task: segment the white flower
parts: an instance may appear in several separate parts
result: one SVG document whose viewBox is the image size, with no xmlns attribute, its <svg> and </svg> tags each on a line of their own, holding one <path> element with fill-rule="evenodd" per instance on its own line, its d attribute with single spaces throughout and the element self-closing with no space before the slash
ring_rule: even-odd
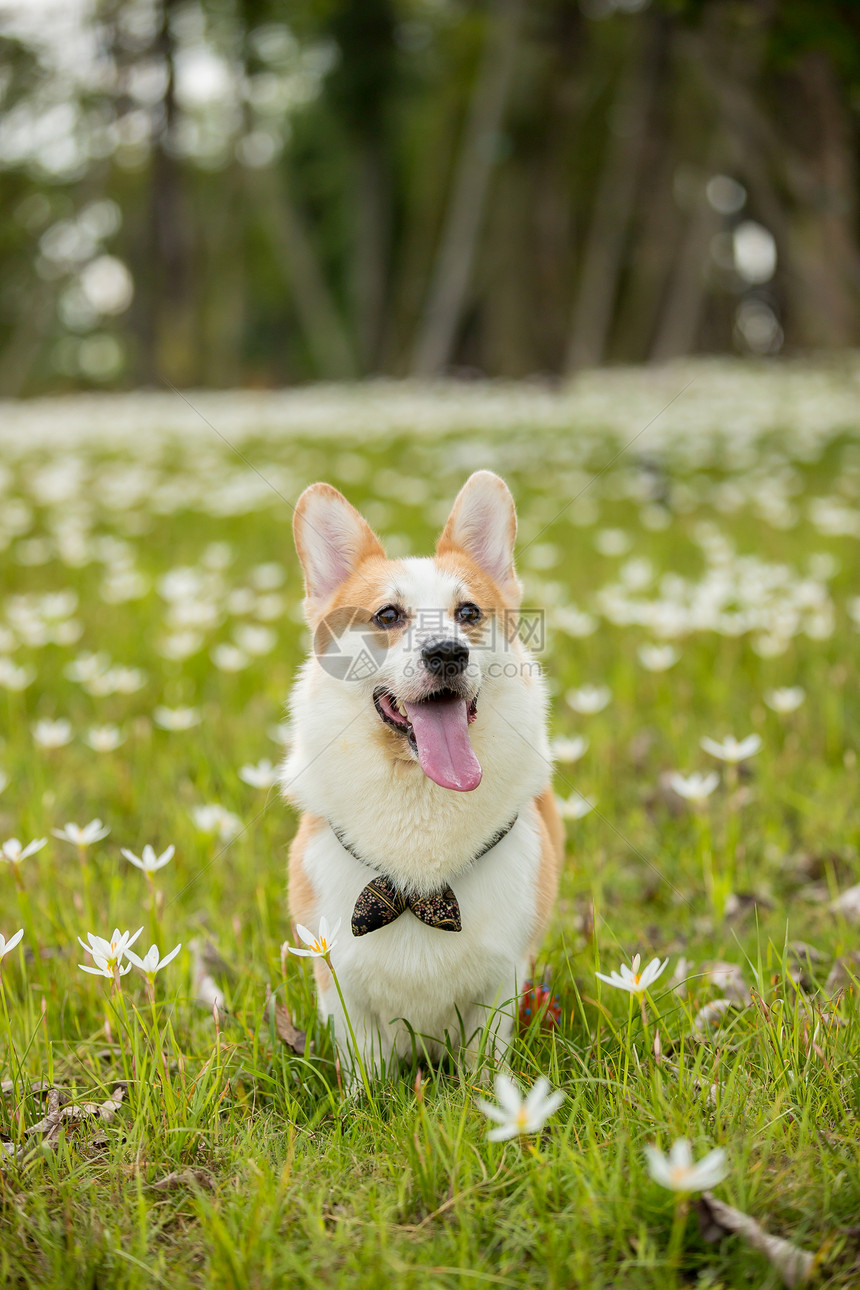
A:
<svg viewBox="0 0 860 1290">
<path fill-rule="evenodd" d="M 90 728 L 85 736 L 85 741 L 94 751 L 101 752 L 113 751 L 125 741 L 125 736 L 117 726 L 108 724 L 103 726 L 94 726 Z"/>
<path fill-rule="evenodd" d="M 158 652 L 165 658 L 181 661 L 200 651 L 203 644 L 203 637 L 197 632 L 187 630 L 185 631 L 175 632 L 163 639 L 158 646 Z"/>
<path fill-rule="evenodd" d="M 46 844 L 47 838 L 37 839 L 32 841 L 24 847 L 17 838 L 10 838 L 0 846 L 0 858 L 10 863 L 19 864 L 24 860 L 41 849 Z"/>
<path fill-rule="evenodd" d="M 121 854 L 135 866 L 147 874 L 154 873 L 169 863 L 175 852 L 175 847 L 171 844 L 160 855 L 156 855 L 152 846 L 146 843 L 140 857 L 125 848 L 121 849 Z"/>
<path fill-rule="evenodd" d="M 175 958 L 181 948 L 181 942 L 174 949 L 163 958 L 160 958 L 157 946 L 153 944 L 144 956 L 140 958 L 130 950 L 126 950 L 126 957 L 146 975 L 150 981 L 154 981 L 155 975 Z"/>
<path fill-rule="evenodd" d="M 740 741 L 731 736 L 727 736 L 721 743 L 706 736 L 701 739 L 700 744 L 703 750 L 722 761 L 732 764 L 736 764 L 756 754 L 762 748 L 762 741 L 760 735 L 752 734 Z"/>
<path fill-rule="evenodd" d="M 595 809 L 596 804 L 575 791 L 568 799 L 557 798 L 556 800 L 559 812 L 563 819 L 574 820 L 581 819 Z"/>
<path fill-rule="evenodd" d="M 117 692 L 123 694 L 133 694 L 145 686 L 147 682 L 147 675 L 142 669 L 126 666 L 118 666 L 110 669 L 110 676 L 113 688 Z"/>
<path fill-rule="evenodd" d="M 273 629 L 253 624 L 241 624 L 236 627 L 234 634 L 237 646 L 247 654 L 260 657 L 271 652 L 277 643 L 277 634 Z"/>
<path fill-rule="evenodd" d="M 603 710 L 611 700 L 611 690 L 606 686 L 597 686 L 588 685 L 568 691 L 566 695 L 566 702 L 576 711 L 581 714 L 595 714 Z"/>
<path fill-rule="evenodd" d="M 20 943 L 24 933 L 24 929 L 22 928 L 12 935 L 7 942 L 4 936 L 0 933 L 0 961 Z"/>
<path fill-rule="evenodd" d="M 321 957 L 328 956 L 336 943 L 335 939 L 339 930 L 342 920 L 339 918 L 333 929 L 329 933 L 328 920 L 323 916 L 320 921 L 319 934 L 316 936 L 304 926 L 296 924 L 296 930 L 307 948 L 288 947 L 291 953 L 298 956 Z"/>
<path fill-rule="evenodd" d="M 190 707 L 182 707 L 173 709 L 160 705 L 153 710 L 153 719 L 160 728 L 171 731 L 178 731 L 190 729 L 200 723 L 201 717 L 198 709 Z"/>
<path fill-rule="evenodd" d="M 555 609 L 553 616 L 553 624 L 567 635 L 577 638 L 583 638 L 592 634 L 597 628 L 598 624 L 597 620 L 592 614 L 578 610 L 572 606 Z"/>
<path fill-rule="evenodd" d="M 269 759 L 262 759 L 256 765 L 252 764 L 243 765 L 238 772 L 240 779 L 252 787 L 263 789 L 267 789 L 277 782 L 278 776 L 278 771 Z"/>
<path fill-rule="evenodd" d="M 116 927 L 110 940 L 105 940 L 89 931 L 85 934 L 89 944 L 77 937 L 77 942 L 88 954 L 93 956 L 94 967 L 89 967 L 84 964 L 79 964 L 81 971 L 87 971 L 95 977 L 106 977 L 111 980 L 118 969 L 121 977 L 125 977 L 126 971 L 132 971 L 132 965 L 127 964 L 122 968 L 122 960 L 127 957 L 129 949 L 142 933 L 143 928 L 133 931 L 121 931 Z"/>
<path fill-rule="evenodd" d="M 805 690 L 799 686 L 772 689 L 765 693 L 764 698 L 766 704 L 774 711 L 781 714 L 791 713 L 799 708 L 805 699 Z"/>
<path fill-rule="evenodd" d="M 267 730 L 270 739 L 285 749 L 289 748 L 291 743 L 292 735 L 291 724 L 287 721 L 276 724 L 270 725 Z"/>
<path fill-rule="evenodd" d="M 77 683 L 88 683 L 100 676 L 110 667 L 110 656 L 103 652 L 88 652 L 80 654 L 64 668 L 64 674 L 66 678 Z"/>
<path fill-rule="evenodd" d="M 638 647 L 637 654 L 643 667 L 652 672 L 663 672 L 672 667 L 680 657 L 680 652 L 671 644 L 654 644 L 644 643 Z"/>
<path fill-rule="evenodd" d="M 103 825 L 101 819 L 95 818 L 82 828 L 73 822 L 68 822 L 62 830 L 51 830 L 52 834 L 59 839 L 68 841 L 80 848 L 86 847 L 106 837 L 110 831 L 109 827 Z"/>
<path fill-rule="evenodd" d="M 80 969 L 90 974 L 102 976 L 113 981 L 116 974 L 122 976 L 131 971 L 131 963 L 127 963 L 123 967 L 119 961 L 113 961 L 100 954 L 91 951 L 93 959 L 94 966 L 79 964 Z"/>
<path fill-rule="evenodd" d="M 256 617 L 263 621 L 273 621 L 282 617 L 285 611 L 284 597 L 276 593 L 271 593 L 266 595 L 260 595 L 257 600 L 255 611 Z"/>
<path fill-rule="evenodd" d="M 495 1075 L 495 1091 L 499 1106 L 481 1099 L 476 1100 L 477 1107 L 498 1126 L 487 1133 L 490 1141 L 503 1141 L 518 1135 L 538 1133 L 542 1128 L 545 1122 L 558 1108 L 564 1099 L 564 1093 L 553 1090 L 544 1076 L 538 1079 L 524 1099 L 519 1084 L 501 1071 Z"/>
<path fill-rule="evenodd" d="M 191 815 L 197 829 L 204 833 L 217 833 L 221 841 L 228 842 L 232 840 L 242 832 L 244 826 L 240 818 L 219 804 L 206 804 L 192 808 Z"/>
<path fill-rule="evenodd" d="M 72 740 L 72 730 L 70 722 L 64 719 L 48 720 L 43 719 L 35 723 L 32 728 L 33 737 L 36 743 L 45 748 L 52 749 L 64 746 Z"/>
<path fill-rule="evenodd" d="M 667 1156 L 655 1146 L 646 1146 L 645 1151 L 649 1174 L 655 1182 L 673 1191 L 686 1193 L 708 1190 L 722 1181 L 727 1176 L 726 1153 L 722 1148 L 715 1148 L 696 1164 L 693 1163 L 690 1145 L 686 1139 L 679 1139 L 672 1146 Z"/>
<path fill-rule="evenodd" d="M 655 958 L 640 972 L 641 955 L 637 954 L 632 961 L 631 967 L 622 964 L 618 973 L 614 971 L 608 976 L 599 972 L 595 974 L 597 978 L 614 987 L 639 996 L 645 993 L 664 971 L 668 963 L 668 957 L 661 962 L 659 958 Z"/>
<path fill-rule="evenodd" d="M 608 557 L 625 555 L 633 543 L 630 535 L 623 530 L 616 528 L 607 528 L 598 531 L 595 535 L 595 546 L 600 554 Z"/>
<path fill-rule="evenodd" d="M 678 772 L 671 773 L 669 782 L 672 789 L 677 795 L 687 800 L 700 803 L 706 800 L 716 788 L 719 782 L 719 775 L 712 771 L 705 774 L 695 772 L 685 777 Z"/>
<path fill-rule="evenodd" d="M 260 591 L 272 591 L 282 585 L 285 579 L 285 570 L 281 564 L 274 562 L 266 562 L 253 567 L 250 572 L 250 579 L 256 589 Z"/>
<path fill-rule="evenodd" d="M 210 654 L 212 661 L 219 670 L 226 672 L 237 672 L 246 668 L 250 662 L 249 656 L 236 645 L 229 643 L 220 643 L 213 648 Z"/>
<path fill-rule="evenodd" d="M 127 956 L 127 951 L 136 941 L 144 928 L 140 927 L 133 934 L 129 931 L 120 934 L 119 928 L 115 929 L 110 940 L 106 940 L 91 933 L 87 933 L 89 944 L 87 944 L 78 936 L 79 943 L 85 951 L 91 955 L 96 966 L 77 965 L 86 972 L 111 978 L 118 967 L 122 976 L 131 968 L 129 964 L 124 970 L 121 966 L 123 958 Z"/>
<path fill-rule="evenodd" d="M 552 755 L 555 760 L 568 764 L 578 761 L 585 753 L 589 746 L 589 741 L 581 736 L 570 738 L 560 737 L 553 740 L 550 746 Z"/>
<path fill-rule="evenodd" d="M 0 686 L 11 691 L 18 692 L 23 691 L 32 683 L 36 676 L 36 668 L 25 666 L 18 666 L 10 659 L 6 657 L 0 657 Z"/>
</svg>

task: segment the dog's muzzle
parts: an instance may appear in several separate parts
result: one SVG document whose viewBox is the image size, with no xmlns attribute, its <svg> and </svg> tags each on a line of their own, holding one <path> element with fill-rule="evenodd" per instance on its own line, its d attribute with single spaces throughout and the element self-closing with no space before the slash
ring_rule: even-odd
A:
<svg viewBox="0 0 860 1290">
<path fill-rule="evenodd" d="M 451 638 L 426 642 L 421 649 L 421 656 L 424 667 L 436 678 L 442 681 L 450 681 L 459 676 L 466 670 L 469 660 L 469 650 L 461 641 Z"/>
</svg>

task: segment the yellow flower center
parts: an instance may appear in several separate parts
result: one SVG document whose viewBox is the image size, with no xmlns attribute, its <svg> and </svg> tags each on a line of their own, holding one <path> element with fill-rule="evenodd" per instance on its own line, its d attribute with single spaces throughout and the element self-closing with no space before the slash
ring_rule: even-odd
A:
<svg viewBox="0 0 860 1290">
<path fill-rule="evenodd" d="M 686 1181 L 689 1171 L 686 1167 L 680 1166 L 674 1166 L 670 1171 L 670 1177 L 673 1183 L 680 1186 Z"/>
<path fill-rule="evenodd" d="M 523 1106 L 516 1112 L 516 1124 L 519 1129 L 525 1129 L 528 1121 L 528 1115 L 525 1106 Z"/>
</svg>

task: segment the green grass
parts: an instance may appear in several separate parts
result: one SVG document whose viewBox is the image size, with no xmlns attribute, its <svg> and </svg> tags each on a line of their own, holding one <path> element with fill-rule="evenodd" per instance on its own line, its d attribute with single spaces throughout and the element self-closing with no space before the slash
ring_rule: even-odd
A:
<svg viewBox="0 0 860 1290">
<path fill-rule="evenodd" d="M 849 611 L 860 589 L 858 540 L 838 519 L 860 507 L 859 423 L 807 450 L 785 406 L 786 425 L 729 450 L 710 435 L 698 462 L 683 437 L 643 459 L 584 419 L 565 428 L 466 430 L 425 437 L 244 437 L 241 452 L 283 499 L 205 427 L 194 439 L 133 432 L 112 448 L 69 445 L 64 454 L 20 440 L 7 456 L 0 519 L 0 653 L 37 673 L 25 690 L 0 689 L 0 768 L 10 780 L 0 795 L 0 838 L 50 839 L 18 869 L 0 863 L 0 933 L 26 928 L 24 943 L 3 961 L 10 1032 L 0 1012 L 0 1075 L 23 1089 L 43 1078 L 78 1101 L 103 1099 L 126 1080 L 124 1104 L 109 1123 L 66 1130 L 52 1147 L 29 1135 L 23 1161 L 0 1164 L 0 1282 L 14 1286 L 451 1286 L 778 1286 L 777 1273 L 735 1238 L 706 1246 L 691 1213 L 678 1249 L 670 1251 L 675 1201 L 647 1175 L 642 1147 L 689 1136 L 697 1156 L 723 1145 L 730 1171 L 716 1194 L 816 1254 L 823 1284 L 849 1285 L 858 1273 L 860 1045 L 855 987 L 833 1000 L 825 986 L 835 962 L 860 948 L 857 920 L 829 908 L 835 895 L 858 882 L 858 631 Z M 375 1090 L 373 1105 L 343 1094 L 329 1036 L 317 1023 L 308 964 L 286 957 L 285 853 L 297 821 L 276 795 L 243 784 L 238 767 L 279 753 L 270 735 L 307 644 L 297 616 L 302 589 L 290 538 L 290 501 L 315 477 L 340 485 L 399 551 L 427 552 L 466 473 L 485 464 L 505 474 L 519 503 L 525 604 L 553 611 L 573 605 L 596 616 L 590 636 L 551 629 L 542 659 L 554 689 L 553 734 L 587 736 L 589 751 L 556 777 L 559 796 L 582 792 L 598 809 L 568 826 L 568 852 L 559 903 L 535 973 L 549 973 L 563 1013 L 558 1029 L 520 1034 L 510 1064 L 525 1085 L 544 1073 L 567 1097 L 539 1139 L 489 1144 L 473 1081 L 453 1068 L 404 1069 Z M 681 657 L 666 673 L 648 673 L 636 655 L 653 630 L 608 621 L 606 589 L 635 558 L 651 561 L 653 576 L 640 596 L 657 597 L 663 575 L 679 574 L 701 587 L 709 532 L 768 566 L 746 598 L 751 613 L 768 603 L 785 651 L 767 657 L 768 630 L 689 630 L 674 640 Z M 143 925 L 140 946 L 184 947 L 158 980 L 154 1014 L 136 972 L 112 998 L 110 982 L 81 973 L 77 935 Z M 204 571 L 214 615 L 188 659 L 166 659 L 163 574 L 183 565 Z M 665 788 L 666 773 L 716 768 L 699 739 L 756 731 L 764 742 L 733 785 L 727 775 L 699 817 Z M 659 1028 L 663 1061 L 651 1055 L 639 1011 L 594 977 L 638 953 L 671 957 L 648 1005 L 649 1039 Z M 137 692 L 94 695 L 65 674 L 76 655 L 99 650 L 147 675 Z M 277 637 L 273 650 L 235 674 L 216 669 L 209 651 L 262 610 Z M 703 966 L 718 959 L 737 964 L 752 995 L 704 1037 L 694 1025 L 699 1009 L 722 994 Z M 36 596 L 69 588 L 77 594 L 78 641 L 40 644 Z M 190 943 L 218 950 L 213 973 L 228 1000 L 220 1031 L 196 997 L 200 973 Z M 2 1096 L 0 1135 L 10 1142 L 44 1115 L 43 1095 Z M 196 830 L 190 810 L 210 801 L 236 812 L 244 829 L 229 845 Z M 177 854 L 155 879 L 162 901 L 150 912 L 145 877 L 119 856 L 149 843 Z M 112 831 L 80 864 L 74 848 L 49 831 L 100 816 Z M 269 986 L 309 1037 L 303 1056 L 280 1043 L 265 1004 Z M 563 695 L 585 683 L 609 685 L 613 699 L 600 714 L 577 716 Z M 168 733 L 151 720 L 156 705 L 199 707 L 200 725 Z M 139 597 L 118 602 L 103 597 L 107 568 L 140 572 Z M 75 737 L 52 751 L 33 742 L 34 721 L 68 718 Z M 795 713 L 777 716 L 762 697 L 782 685 L 803 685 L 807 698 Z M 126 739 L 115 753 L 92 752 L 81 736 L 103 723 L 119 724 Z M 283 566 L 282 587 L 258 590 L 259 564 Z M 603 555 L 607 528 L 627 534 L 627 553 Z M 725 561 L 739 595 L 750 564 Z M 803 578 L 797 617 L 778 617 Z M 678 991 L 671 980 L 682 957 L 690 981 Z"/>
</svg>

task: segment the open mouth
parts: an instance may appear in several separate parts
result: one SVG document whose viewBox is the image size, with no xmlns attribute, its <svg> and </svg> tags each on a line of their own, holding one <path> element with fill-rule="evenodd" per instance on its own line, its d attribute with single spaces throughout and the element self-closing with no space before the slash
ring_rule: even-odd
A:
<svg viewBox="0 0 860 1290">
<path fill-rule="evenodd" d="M 477 717 L 477 695 L 470 701 L 452 689 L 441 688 L 420 701 L 402 701 L 385 688 L 378 688 L 373 695 L 374 704 L 381 719 L 389 726 L 405 736 L 416 755 L 424 773 L 440 786 L 458 791 L 472 791 L 481 783 L 482 770 L 470 742 L 468 727 Z"/>
</svg>

